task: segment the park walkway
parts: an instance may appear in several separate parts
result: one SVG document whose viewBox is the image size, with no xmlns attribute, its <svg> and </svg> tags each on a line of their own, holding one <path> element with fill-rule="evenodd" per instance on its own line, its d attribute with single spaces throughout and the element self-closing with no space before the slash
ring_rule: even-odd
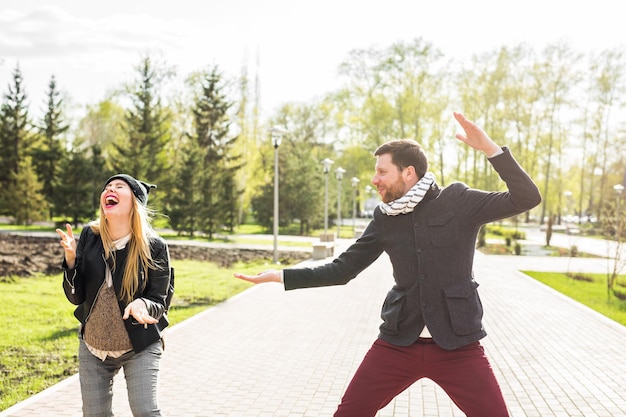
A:
<svg viewBox="0 0 626 417">
<path fill-rule="evenodd" d="M 384 255 L 347 286 L 301 290 L 285 292 L 279 284 L 258 285 L 227 301 L 168 329 L 160 383 L 160 404 L 165 417 L 312 417 L 331 416 L 353 373 L 376 336 L 382 300 L 392 284 L 389 259 Z M 485 310 L 484 324 L 489 335 L 483 340 L 513 417 L 606 417 L 626 415 L 626 363 L 624 356 L 626 328 L 575 302 L 519 272 L 525 270 L 588 272 L 606 272 L 606 259 L 521 256 L 490 256 L 476 253 L 475 273 Z M 74 376 L 1 413 L 0 417 L 81 417 L 78 378 Z M 378 413 L 378 417 L 439 416 L 463 416 L 441 389 L 429 380 L 422 380 L 413 385 Z M 123 378 L 117 377 L 114 404 L 117 417 L 131 417 L 127 404 Z M 307 261 L 304 266 L 324 261 Z"/>
</svg>

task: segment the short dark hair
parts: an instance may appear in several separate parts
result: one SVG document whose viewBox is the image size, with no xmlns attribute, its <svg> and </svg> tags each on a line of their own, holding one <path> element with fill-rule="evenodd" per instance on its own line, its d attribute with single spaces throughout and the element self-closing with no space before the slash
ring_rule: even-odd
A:
<svg viewBox="0 0 626 417">
<path fill-rule="evenodd" d="M 385 154 L 391 154 L 392 163 L 397 166 L 400 171 L 409 166 L 413 166 L 419 179 L 420 177 L 421 179 L 428 170 L 428 159 L 421 145 L 412 139 L 396 139 L 385 143 L 377 148 L 373 156 L 379 156 Z"/>
</svg>

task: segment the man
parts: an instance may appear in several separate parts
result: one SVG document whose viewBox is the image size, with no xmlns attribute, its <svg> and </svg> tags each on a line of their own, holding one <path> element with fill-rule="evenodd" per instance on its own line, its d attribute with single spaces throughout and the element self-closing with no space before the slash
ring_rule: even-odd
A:
<svg viewBox="0 0 626 417">
<path fill-rule="evenodd" d="M 492 369 L 479 341 L 487 335 L 481 323 L 483 310 L 477 291 L 478 284 L 473 277 L 473 259 L 477 234 L 482 225 L 525 212 L 538 205 L 542 199 L 536 186 L 505 147 L 501 148 L 479 127 L 459 113 L 453 113 L 466 134 L 456 134 L 457 138 L 475 150 L 483 152 L 509 189 L 505 192 L 490 192 L 473 189 L 462 183 L 456 183 L 444 188 L 437 187 L 433 173 L 428 172 L 427 158 L 419 144 L 411 140 L 394 140 L 381 145 L 374 153 L 377 159 L 373 181 L 382 199 L 362 237 L 330 263 L 313 268 L 299 268 L 266 271 L 254 276 L 234 274 L 238 278 L 255 283 L 283 282 L 286 290 L 301 288 L 345 284 L 378 258 L 384 250 L 392 262 L 395 284 L 384 301 L 379 335 L 356 372 L 334 416 L 339 417 L 372 417 L 396 396 L 420 378 L 427 377 L 442 387 L 458 407 L 470 417 L 508 417 L 507 408 Z"/>
</svg>

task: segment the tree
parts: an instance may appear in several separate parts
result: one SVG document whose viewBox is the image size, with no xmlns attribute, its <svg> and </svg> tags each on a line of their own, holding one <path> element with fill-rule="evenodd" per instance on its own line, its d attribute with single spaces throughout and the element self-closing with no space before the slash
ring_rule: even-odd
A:
<svg viewBox="0 0 626 417">
<path fill-rule="evenodd" d="M 308 231 L 311 224 L 319 223 L 322 218 L 323 196 L 321 160 L 330 153 L 330 148 L 320 140 L 326 136 L 329 130 L 327 109 L 323 103 L 316 105 L 303 105 L 287 104 L 281 108 L 276 118 L 270 121 L 271 125 L 282 125 L 290 132 L 283 139 L 279 151 L 279 224 L 284 227 L 296 220 L 300 220 L 300 235 Z M 252 198 L 252 206 L 257 222 L 269 229 L 273 223 L 273 173 L 274 169 L 273 148 L 269 140 L 260 147 L 262 166 L 257 170 L 266 181 Z"/>
<path fill-rule="evenodd" d="M 39 181 L 32 165 L 32 161 L 30 157 L 25 157 L 19 161 L 18 171 L 12 174 L 12 180 L 6 191 L 6 195 L 12 196 L 6 203 L 9 210 L 13 215 L 17 224 L 29 225 L 36 221 L 45 220 L 48 209 L 48 204 L 42 192 L 43 184 Z"/>
<path fill-rule="evenodd" d="M 162 105 L 159 95 L 161 84 L 170 74 L 166 69 L 154 63 L 150 57 L 146 56 L 136 68 L 140 78 L 136 84 L 129 87 L 128 95 L 132 101 L 132 107 L 126 111 L 126 130 L 127 135 L 124 140 L 115 144 L 115 148 L 120 158 L 113 158 L 113 167 L 116 172 L 125 172 L 139 179 L 154 183 L 169 182 L 170 177 L 168 173 L 170 166 L 167 150 L 171 139 L 168 127 L 168 116 Z"/>
<path fill-rule="evenodd" d="M 260 153 L 256 151 L 259 147 L 262 136 L 259 127 L 260 123 L 259 86 L 258 74 L 254 79 L 254 83 L 250 82 L 247 66 L 244 66 L 238 80 L 238 98 L 235 124 L 239 131 L 239 137 L 233 148 L 234 152 L 242 156 L 242 166 L 238 173 L 235 188 L 241 190 L 238 199 L 238 211 L 237 224 L 244 223 L 249 210 L 252 196 L 260 185 L 261 176 L 256 175 L 260 164 Z"/>
<path fill-rule="evenodd" d="M 626 91 L 626 76 L 622 70 L 626 64 L 626 54 L 623 47 L 604 51 L 593 59 L 590 70 L 592 87 L 588 98 L 593 109 L 591 119 L 590 138 L 593 143 L 594 150 L 592 160 L 592 166 L 585 171 L 591 173 L 590 198 L 589 211 L 595 212 L 600 220 L 601 216 L 600 210 L 604 205 L 604 199 L 608 185 L 607 180 L 610 172 L 609 167 L 613 158 L 619 157 L 622 153 L 613 151 L 620 148 L 620 136 L 615 117 L 623 111 L 624 103 L 623 96 Z M 595 172 L 600 172 L 600 184 L 593 184 Z M 594 198 L 597 194 L 598 200 L 594 208 Z M 594 190 L 602 191 L 594 195 Z"/>
<path fill-rule="evenodd" d="M 64 216 L 76 227 L 83 222 L 91 220 L 94 216 L 99 206 L 99 195 L 101 190 L 95 184 L 97 174 L 102 175 L 102 172 L 98 170 L 98 163 L 94 164 L 94 158 L 89 158 L 87 150 L 82 150 L 78 148 L 74 148 L 68 152 L 67 156 L 63 159 L 59 166 L 59 172 L 55 184 L 55 188 L 57 195 L 55 200 L 56 206 L 56 212 L 60 215 Z M 105 180 L 98 181 L 100 188 Z M 98 152 L 96 149 L 95 156 Z M 97 193 L 97 197 L 93 194 Z"/>
<path fill-rule="evenodd" d="M 9 92 L 4 95 L 4 99 L 0 109 L 0 149 L 3 149 L 0 153 L 0 195 L 4 190 L 4 194 L 0 196 L 0 212 L 10 213 L 7 209 L 7 203 L 12 198 L 11 194 L 7 194 L 7 190 L 14 185 L 19 175 L 20 161 L 29 154 L 32 138 L 30 128 L 31 124 L 28 117 L 28 111 L 27 96 L 24 90 L 21 72 L 18 64 L 13 74 L 13 84 L 9 86 Z"/>
<path fill-rule="evenodd" d="M 566 130 L 563 126 L 564 121 L 562 115 L 571 105 L 571 93 L 573 88 L 581 78 L 575 69 L 580 56 L 572 51 L 566 44 L 558 43 L 553 45 L 548 45 L 543 52 L 544 56 L 542 62 L 535 68 L 536 80 L 541 83 L 544 96 L 542 101 L 544 105 L 540 122 L 543 128 L 542 140 L 539 145 L 539 155 L 543 156 L 543 176 L 544 180 L 541 219 L 545 216 L 547 212 L 554 213 L 556 208 L 556 215 L 560 216 L 560 202 L 563 194 L 561 166 L 558 159 L 562 152 L 562 144 Z M 556 182 L 555 193 L 550 193 L 550 184 Z M 556 156 L 557 160 L 553 161 Z"/>
<path fill-rule="evenodd" d="M 198 175 L 202 172 L 202 167 L 201 154 L 196 142 L 188 140 L 181 149 L 181 162 L 174 168 L 175 186 L 173 192 L 167 194 L 167 211 L 170 221 L 170 226 L 175 230 L 193 236 L 195 231 L 199 230 L 200 218 L 200 214 L 203 202 L 202 197 L 202 175 Z"/>
<path fill-rule="evenodd" d="M 188 142 L 184 147 L 182 162 L 175 170 L 180 176 L 173 187 L 173 193 L 180 193 L 184 198 L 174 196 L 168 199 L 171 212 L 174 216 L 172 227 L 179 231 L 185 231 L 191 234 L 196 230 L 204 232 L 211 238 L 222 226 L 232 229 L 237 213 L 237 200 L 240 190 L 234 188 L 236 183 L 234 179 L 235 174 L 240 167 L 237 163 L 240 156 L 232 152 L 232 148 L 238 137 L 231 135 L 229 110 L 233 104 L 226 98 L 223 76 L 218 67 L 216 66 L 191 80 L 192 87 L 197 87 L 199 91 L 192 110 L 193 116 L 193 133 L 188 135 Z"/>
<path fill-rule="evenodd" d="M 69 125 L 64 123 L 62 106 L 63 102 L 59 92 L 56 87 L 55 77 L 52 75 L 49 85 L 49 89 L 47 95 L 47 110 L 44 116 L 42 126 L 40 127 L 41 139 L 31 153 L 36 171 L 43 186 L 42 192 L 49 204 L 50 210 L 49 217 L 52 218 L 54 214 L 55 198 L 60 193 L 55 193 L 54 184 L 54 180 L 57 176 L 58 170 L 58 165 L 62 160 L 65 155 L 65 142 L 62 135 L 69 130 Z"/>
<path fill-rule="evenodd" d="M 605 237 L 608 243 L 607 250 L 608 258 L 612 260 L 612 265 L 607 272 L 607 288 L 609 301 L 611 298 L 611 294 L 621 299 L 626 299 L 626 294 L 619 291 L 616 287 L 618 277 L 620 273 L 626 265 L 626 259 L 623 255 L 624 243 L 626 240 L 626 224 L 625 220 L 626 205 L 624 202 L 624 191 L 622 185 L 622 189 L 615 188 L 618 193 L 615 199 L 607 204 L 605 208 L 605 212 L 601 220 Z"/>
<path fill-rule="evenodd" d="M 115 166 L 118 155 L 115 147 L 117 143 L 121 143 L 128 138 L 126 126 L 125 111 L 120 105 L 109 99 L 101 101 L 94 105 L 87 106 L 87 114 L 79 121 L 77 129 L 75 130 L 76 144 L 74 147 L 79 147 L 85 150 L 92 149 L 97 145 L 106 163 L 104 170 L 108 173 L 118 173 L 118 166 Z"/>
<path fill-rule="evenodd" d="M 385 49 L 354 50 L 340 66 L 340 74 L 345 75 L 349 81 L 343 91 L 337 97 L 342 120 L 359 139 L 362 146 L 372 152 L 384 141 L 395 138 L 412 138 L 421 143 L 428 152 L 432 151 L 425 128 L 432 114 L 428 106 L 440 101 L 440 93 L 436 88 L 438 84 L 434 81 L 444 72 L 446 66 L 441 52 L 431 44 L 419 38 L 409 42 L 398 42 Z"/>
<path fill-rule="evenodd" d="M 506 47 L 473 57 L 468 67 L 464 68 L 457 80 L 461 101 L 461 107 L 465 109 L 465 114 L 472 119 L 477 121 L 486 132 L 493 138 L 503 137 L 506 129 L 502 108 L 506 106 L 504 93 L 507 85 L 512 62 L 511 55 Z M 459 151 L 459 178 L 474 187 L 486 189 L 495 189 L 498 177 L 492 169 L 483 154 L 469 147 L 462 147 Z"/>
</svg>

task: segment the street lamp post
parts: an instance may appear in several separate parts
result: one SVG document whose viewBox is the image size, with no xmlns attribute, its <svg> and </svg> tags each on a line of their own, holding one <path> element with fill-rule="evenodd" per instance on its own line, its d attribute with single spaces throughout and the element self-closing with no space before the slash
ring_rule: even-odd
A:
<svg viewBox="0 0 626 417">
<path fill-rule="evenodd" d="M 621 233 L 621 227 L 622 223 L 621 216 L 621 206 L 622 194 L 624 190 L 624 185 L 620 184 L 617 184 L 613 186 L 613 188 L 618 196 L 617 200 L 616 209 L 616 216 L 618 228 L 618 233 Z M 618 235 L 618 238 L 620 238 L 620 235 Z"/>
<path fill-rule="evenodd" d="M 625 225 L 623 217 L 621 211 L 622 196 L 624 189 L 624 184 L 617 184 L 613 186 L 613 188 L 617 194 L 616 211 L 616 222 L 615 227 L 616 231 L 615 240 L 615 252 L 613 272 L 612 276 L 616 278 L 618 271 L 618 265 L 621 263 L 623 266 L 623 260 L 624 252 L 622 248 L 624 241 L 624 230 Z"/>
<path fill-rule="evenodd" d="M 324 167 L 325 183 L 325 192 L 324 215 L 324 237 L 327 238 L 328 234 L 328 178 L 331 166 L 334 162 L 328 158 L 325 158 L 322 162 Z"/>
<path fill-rule="evenodd" d="M 370 210 L 371 204 L 370 200 L 373 198 L 372 195 L 374 191 L 373 187 L 368 184 L 368 185 L 365 186 L 366 199 L 364 203 L 364 210 L 366 217 L 373 217 L 373 210 Z"/>
<path fill-rule="evenodd" d="M 567 190 L 563 193 L 565 197 L 565 212 L 568 219 L 570 222 L 573 218 L 573 216 L 571 212 L 570 213 L 571 206 L 572 192 L 568 190 Z M 566 222 L 568 221 L 564 219 Z"/>
<path fill-rule="evenodd" d="M 357 187 L 359 182 L 360 182 L 359 178 L 355 177 L 351 178 L 351 182 L 353 189 L 353 208 L 352 212 L 353 222 L 353 233 L 356 237 L 356 201 Z"/>
<path fill-rule="evenodd" d="M 346 170 L 340 167 L 338 167 L 335 172 L 336 172 L 336 176 L 338 184 L 337 208 L 337 236 L 339 239 L 340 235 L 341 221 L 341 181 Z"/>
<path fill-rule="evenodd" d="M 278 155 L 278 149 L 282 140 L 282 136 L 289 132 L 287 130 L 278 126 L 274 126 L 271 130 L 271 138 L 274 149 L 274 198 L 273 205 L 274 203 L 273 212 L 273 263 L 278 264 L 278 235 L 279 213 L 279 193 L 278 164 L 279 160 Z"/>
</svg>

